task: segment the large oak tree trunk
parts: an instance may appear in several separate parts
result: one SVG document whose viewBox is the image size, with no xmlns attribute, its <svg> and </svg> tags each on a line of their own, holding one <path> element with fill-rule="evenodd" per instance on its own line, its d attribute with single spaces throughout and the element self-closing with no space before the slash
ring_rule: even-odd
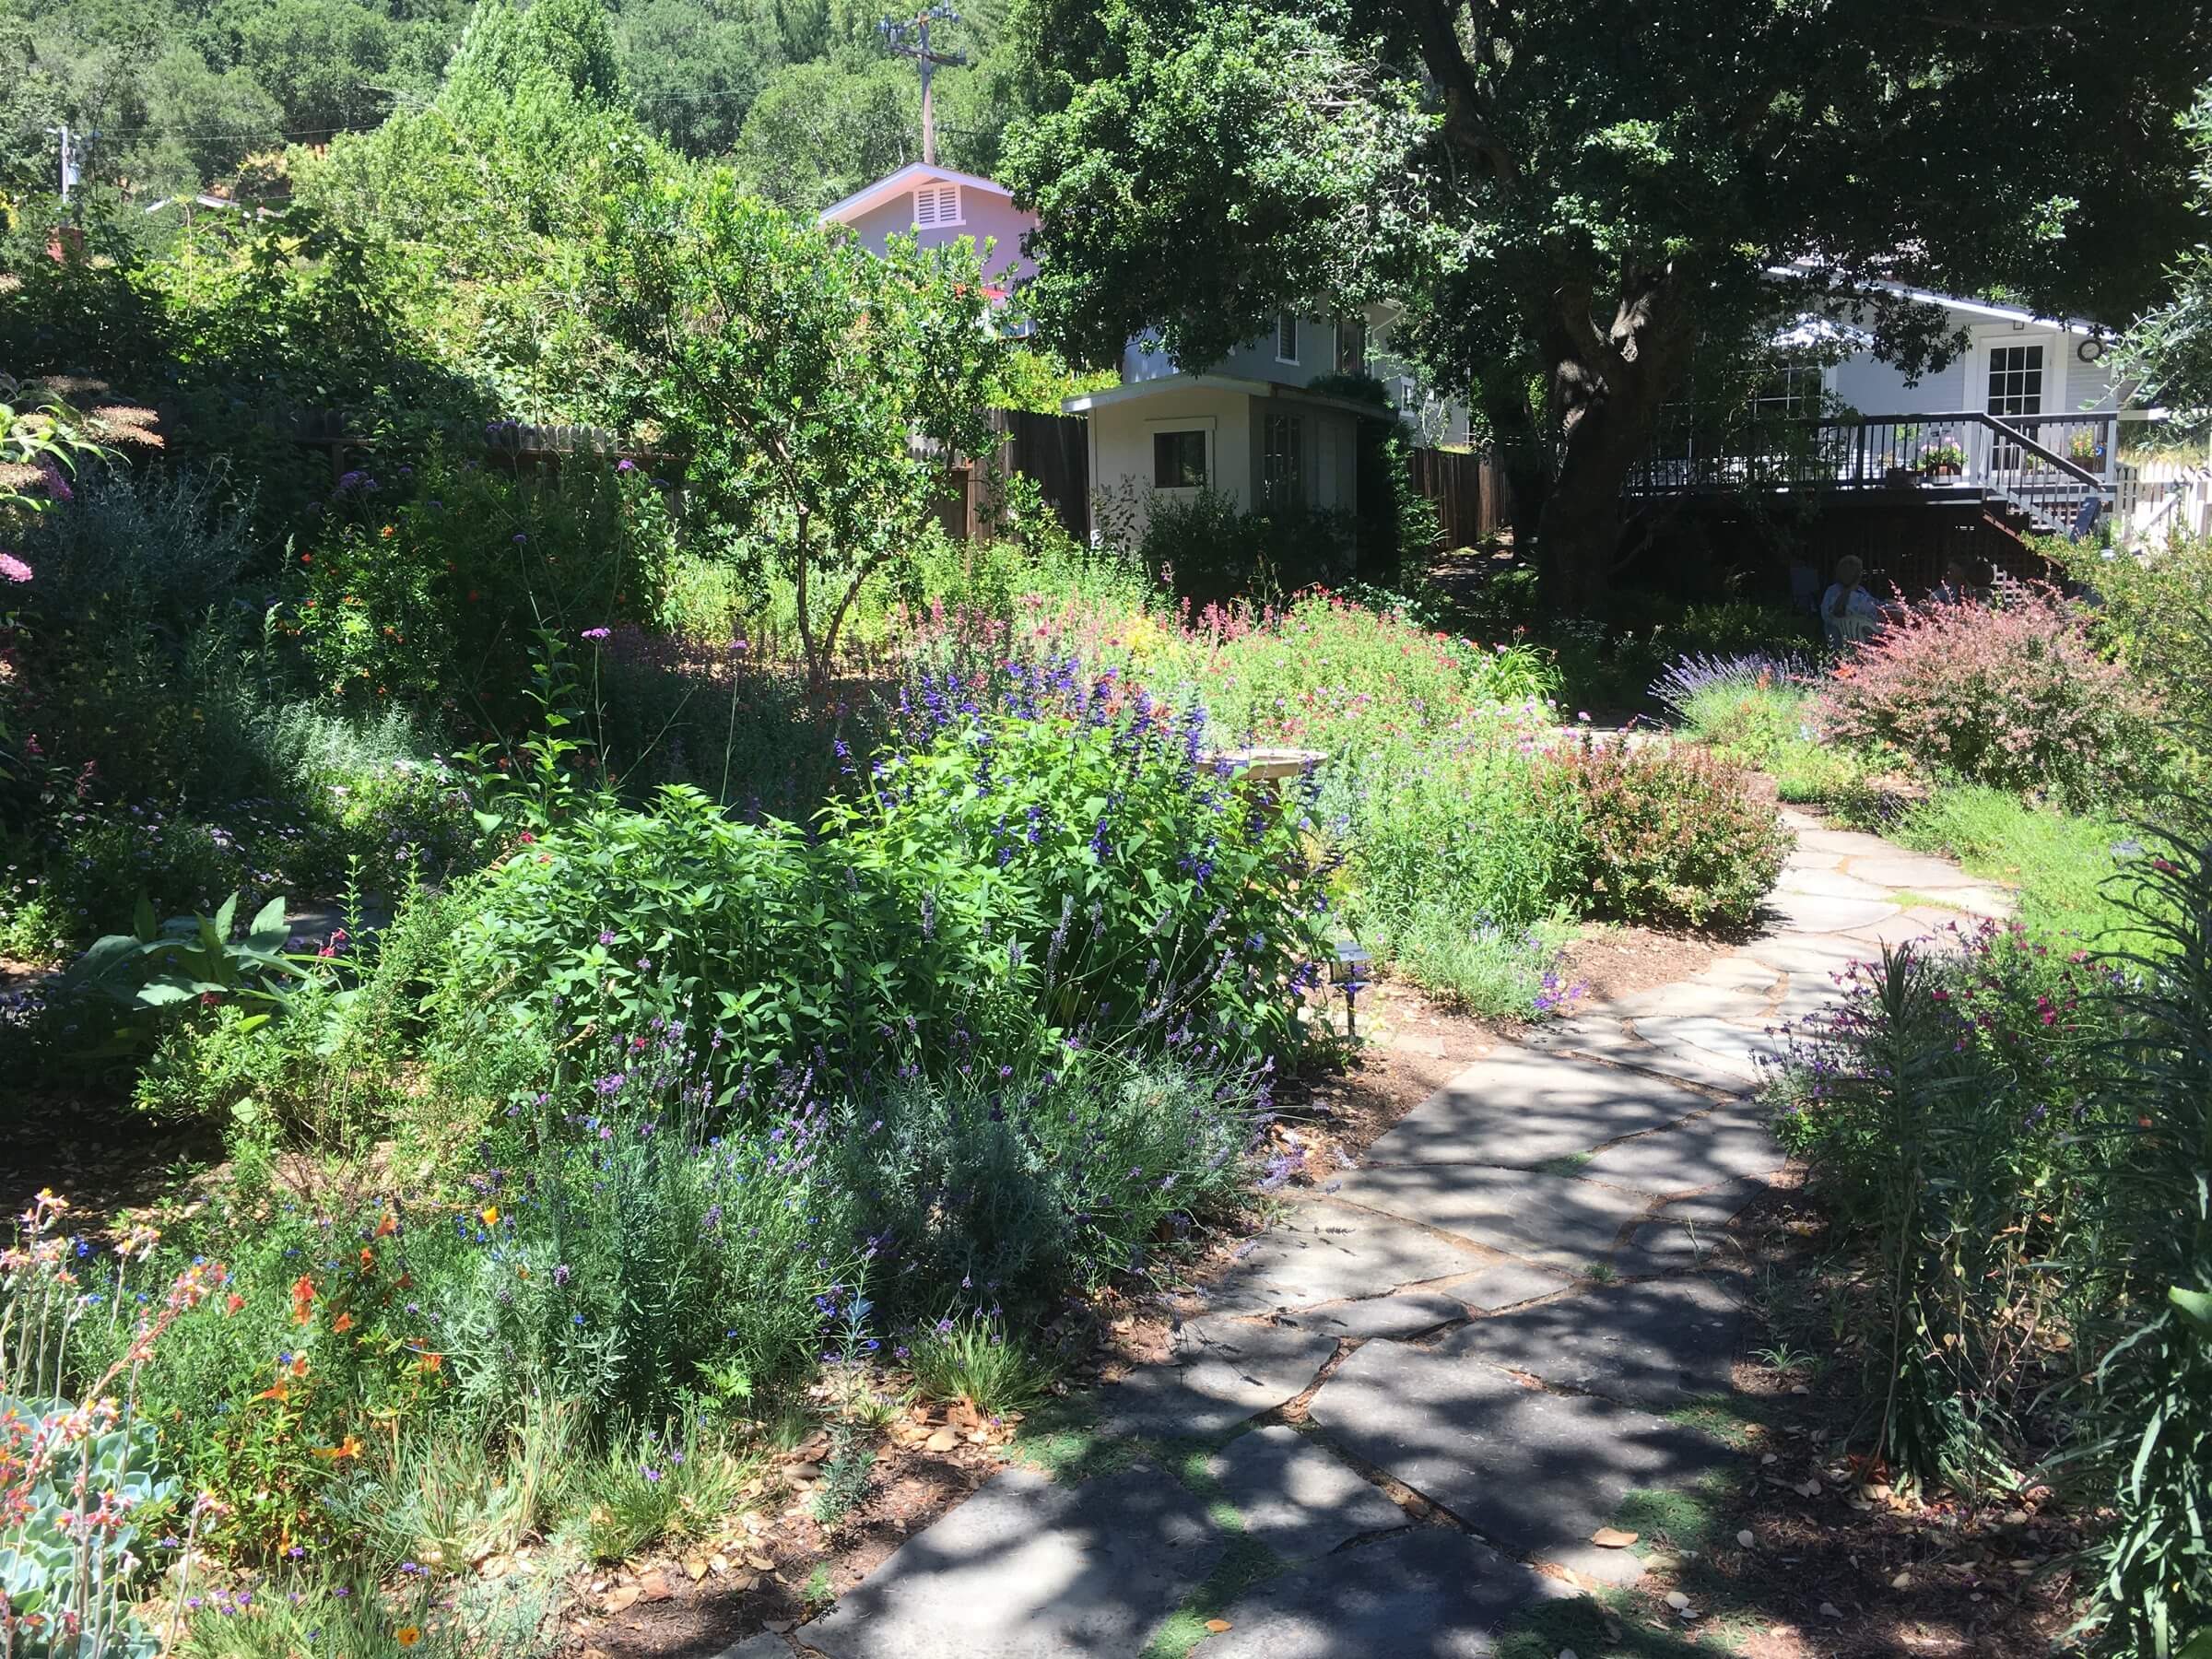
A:
<svg viewBox="0 0 2212 1659">
<path fill-rule="evenodd" d="M 1556 321 L 1545 337 L 1555 429 L 1559 434 L 1558 462 L 1536 524 L 1536 548 L 1548 597 L 1565 609 L 1583 613 L 1608 591 L 1618 561 L 1622 492 L 1631 471 L 1651 447 L 1663 406 L 1686 378 L 1693 333 L 1681 275 L 1669 272 L 1630 283 L 1608 328 L 1591 321 L 1587 298 L 1565 291 L 1551 295 Z"/>
</svg>

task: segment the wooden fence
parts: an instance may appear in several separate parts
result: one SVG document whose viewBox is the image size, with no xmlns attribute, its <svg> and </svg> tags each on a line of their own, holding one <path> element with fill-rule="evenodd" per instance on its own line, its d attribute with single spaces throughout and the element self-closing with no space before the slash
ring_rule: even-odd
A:
<svg viewBox="0 0 2212 1659">
<path fill-rule="evenodd" d="M 1443 548 L 1449 550 L 1477 546 L 1495 536 L 1505 523 L 1502 474 L 1491 456 L 1486 453 L 1414 448 L 1408 455 L 1413 488 L 1435 505 L 1443 529 Z"/>
</svg>

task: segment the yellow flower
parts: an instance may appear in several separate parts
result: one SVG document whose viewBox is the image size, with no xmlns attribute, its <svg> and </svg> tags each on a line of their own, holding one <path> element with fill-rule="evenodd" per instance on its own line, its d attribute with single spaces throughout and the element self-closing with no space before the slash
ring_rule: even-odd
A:
<svg viewBox="0 0 2212 1659">
<path fill-rule="evenodd" d="M 487 1228 L 496 1227 L 500 1219 L 500 1212 L 496 1206 L 487 1206 L 480 1213 L 480 1218 Z"/>
<path fill-rule="evenodd" d="M 398 1628 L 394 1632 L 394 1640 L 403 1647 L 412 1647 L 420 1641 L 422 1632 L 418 1627 L 410 1625 Z"/>
</svg>

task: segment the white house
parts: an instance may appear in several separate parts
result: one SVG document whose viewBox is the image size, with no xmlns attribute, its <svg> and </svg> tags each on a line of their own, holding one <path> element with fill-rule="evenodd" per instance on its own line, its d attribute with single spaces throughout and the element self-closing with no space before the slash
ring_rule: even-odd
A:
<svg viewBox="0 0 2212 1659">
<path fill-rule="evenodd" d="M 1127 500 L 1140 524 L 1153 499 L 1217 491 L 1248 510 L 1273 503 L 1351 511 L 1358 507 L 1358 423 L 1377 414 L 1373 405 L 1312 389 L 1314 381 L 1339 374 L 1365 374 L 1381 381 L 1424 443 L 1465 442 L 1468 429 L 1465 407 L 1426 393 L 1401 365 L 1370 359 L 1368 318 L 1339 319 L 1284 312 L 1266 336 L 1248 343 L 1203 372 L 1185 372 L 1152 339 L 1139 338 L 1124 348 L 1118 386 L 1065 400 L 1063 412 L 1085 417 L 1095 535 L 1097 496 Z M 912 234 L 924 248 L 973 237 L 995 290 L 1009 295 L 1035 273 L 1023 243 L 1036 223 L 995 181 L 918 162 L 879 179 L 821 213 L 821 223 L 845 227 L 865 245 L 879 253 L 891 235 Z"/>
</svg>

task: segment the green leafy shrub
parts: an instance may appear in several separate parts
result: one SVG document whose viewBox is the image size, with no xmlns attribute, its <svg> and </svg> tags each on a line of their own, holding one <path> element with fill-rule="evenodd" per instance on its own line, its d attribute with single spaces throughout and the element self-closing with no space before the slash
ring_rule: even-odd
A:
<svg viewBox="0 0 2212 1659">
<path fill-rule="evenodd" d="M 1195 606 L 1225 604 L 1240 598 L 1277 599 L 1348 572 L 1358 528 L 1350 513 L 1290 506 L 1247 512 L 1233 497 L 1208 489 L 1180 498 L 1162 495 L 1150 498 L 1141 535 L 1135 541 L 1135 559 L 1156 584 Z"/>
<path fill-rule="evenodd" d="M 588 1558 L 606 1563 L 629 1559 L 659 1540 L 702 1536 L 735 1506 L 740 1489 L 760 1465 L 738 1453 L 724 1433 L 673 1421 L 657 1428 L 634 1428 L 617 1436 L 603 1457 L 582 1473 L 577 1496 L 584 1507 L 578 1531 Z"/>
<path fill-rule="evenodd" d="M 514 690 L 530 679 L 528 648 L 541 629 L 572 639 L 584 629 L 653 615 L 669 555 L 671 528 L 661 491 L 627 459 L 611 466 L 571 465 L 546 481 L 515 478 L 480 468 L 435 463 L 410 477 L 349 473 L 332 492 L 327 530 L 288 564 L 288 629 L 298 637 L 316 681 L 356 709 L 376 710 L 396 700 L 439 709 L 465 725 L 496 727 L 514 714 Z"/>
<path fill-rule="evenodd" d="M 916 1336 L 906 1359 L 925 1398 L 948 1402 L 965 1399 L 982 1412 L 994 1416 L 1030 1407 L 1042 1398 L 1050 1381 L 1049 1371 L 992 1315 L 972 1315 L 959 1319 L 944 1319 Z"/>
<path fill-rule="evenodd" d="M 1771 807 L 1752 800 L 1743 771 L 1700 750 L 1670 744 L 1601 742 L 1587 737 L 1559 746 L 1544 756 L 1534 773 L 1536 810 L 1573 827 L 1569 863 L 1572 890 L 1586 892 L 1585 913 L 1634 921 L 1685 921 L 1694 925 L 1747 924 L 1779 875 L 1792 840 Z"/>
<path fill-rule="evenodd" d="M 783 823 L 732 824 L 694 790 L 665 790 L 654 812 L 602 811 L 523 847 L 484 879 L 434 1000 L 441 1040 L 452 1050 L 597 1018 L 634 1032 L 655 1018 L 681 1023 L 727 1106 L 750 1071 L 826 1056 L 850 1075 L 884 1063 L 1002 1065 L 1054 1059 L 1067 1037 L 1094 1045 L 1129 1041 L 1207 1060 L 1297 1054 L 1307 1040 L 1295 1000 L 1321 950 L 1319 871 L 1290 812 L 1269 810 L 1207 759 L 1203 712 L 1171 722 L 1147 694 L 1059 674 L 1027 677 L 985 714 L 959 684 L 925 686 L 914 709 L 915 736 L 875 765 L 865 796 L 831 804 L 812 838 Z"/>
<path fill-rule="evenodd" d="M 2156 687 L 2169 712 L 2202 744 L 2212 729 L 2212 537 L 2177 536 L 2138 552 L 2053 540 L 2047 550 L 2065 563 L 2068 575 L 2094 594 L 2091 627 L 2143 685 Z"/>
<path fill-rule="evenodd" d="M 931 1321 L 951 1310 L 1004 1307 L 1020 1318 L 1049 1314 L 1062 1298 L 1146 1269 L 1162 1240 L 1187 1229 L 1189 1219 L 1232 1210 L 1250 1175 L 1246 1158 L 1260 1105 L 1244 1078 L 1100 1053 L 1068 1075 L 1000 1075 L 954 1067 L 939 1079 L 896 1078 L 856 1098 L 831 1153 L 876 1247 L 870 1289 L 895 1322 Z"/>
<path fill-rule="evenodd" d="M 2094 651 L 2084 620 L 2068 603 L 2046 590 L 2021 589 L 1996 606 L 1933 604 L 1908 609 L 1851 652 L 1822 686 L 1818 716 L 1825 733 L 1841 742 L 1888 750 L 1938 776 L 2021 792 L 2048 791 L 2072 808 L 2080 808 L 2142 784 L 2156 772 L 2160 756 L 2153 700 L 2128 670 Z"/>
</svg>

